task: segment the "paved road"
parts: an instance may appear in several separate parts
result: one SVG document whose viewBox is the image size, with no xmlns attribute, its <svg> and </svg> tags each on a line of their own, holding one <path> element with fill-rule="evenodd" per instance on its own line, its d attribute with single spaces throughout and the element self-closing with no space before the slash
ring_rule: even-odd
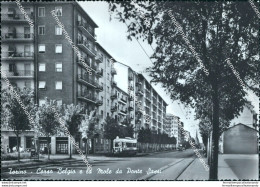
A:
<svg viewBox="0 0 260 187">
<path fill-rule="evenodd" d="M 107 157 L 103 160 L 97 160 L 92 163 L 92 173 L 86 173 L 86 166 L 83 161 L 77 160 L 68 162 L 64 162 L 57 164 L 52 164 L 37 166 L 22 168 L 16 171 L 15 170 L 2 172 L 2 179 L 31 180 L 39 180 L 37 179 L 46 180 L 166 180 L 176 180 L 186 169 L 193 162 L 196 157 L 192 149 L 188 149 L 190 150 L 180 151 L 160 153 L 139 157 Z"/>
</svg>

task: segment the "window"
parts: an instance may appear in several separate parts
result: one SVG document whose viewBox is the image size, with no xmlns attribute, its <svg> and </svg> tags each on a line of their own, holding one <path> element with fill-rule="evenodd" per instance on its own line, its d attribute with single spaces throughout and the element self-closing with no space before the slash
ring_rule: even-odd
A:
<svg viewBox="0 0 260 187">
<path fill-rule="evenodd" d="M 45 17 L 45 7 L 38 7 L 38 17 Z"/>
<path fill-rule="evenodd" d="M 39 49 L 38 47 L 39 53 L 45 53 L 45 44 L 39 44 Z"/>
<path fill-rule="evenodd" d="M 58 90 L 62 90 L 62 81 L 56 81 L 55 84 L 55 89 Z"/>
<path fill-rule="evenodd" d="M 107 106 L 109 106 L 109 99 L 107 99 Z"/>
<path fill-rule="evenodd" d="M 62 62 L 57 62 L 55 65 L 55 71 L 58 72 L 62 72 Z"/>
<path fill-rule="evenodd" d="M 108 60 L 107 58 L 107 66 L 109 66 L 110 62 L 109 58 Z"/>
<path fill-rule="evenodd" d="M 62 7 L 55 7 L 55 11 L 57 16 L 62 16 Z"/>
<path fill-rule="evenodd" d="M 39 102 L 39 106 L 41 106 L 45 104 L 46 102 L 46 100 L 44 99 L 40 99 Z"/>
<path fill-rule="evenodd" d="M 109 86 L 107 86 L 107 90 L 109 93 Z"/>
<path fill-rule="evenodd" d="M 62 104 L 62 99 L 59 99 L 56 101 L 58 106 L 61 106 Z"/>
<path fill-rule="evenodd" d="M 55 47 L 55 53 L 62 53 L 62 44 L 57 44 Z"/>
<path fill-rule="evenodd" d="M 44 63 L 39 63 L 39 72 L 45 72 L 46 70 L 46 64 Z"/>
<path fill-rule="evenodd" d="M 39 89 L 46 89 L 46 81 L 39 81 Z"/>
<path fill-rule="evenodd" d="M 9 64 L 9 72 L 15 72 L 16 67 L 15 64 Z"/>
<path fill-rule="evenodd" d="M 103 118 L 103 110 L 101 110 L 101 115 Z"/>
<path fill-rule="evenodd" d="M 62 35 L 62 28 L 57 25 L 55 27 L 55 35 Z"/>
<path fill-rule="evenodd" d="M 109 80 L 109 75 L 111 74 L 107 73 L 107 80 Z"/>
<path fill-rule="evenodd" d="M 45 35 L 45 26 L 39 26 L 38 29 L 38 34 L 41 35 Z"/>
<path fill-rule="evenodd" d="M 101 96 L 101 100 L 103 101 L 103 96 Z"/>
<path fill-rule="evenodd" d="M 25 87 L 27 88 L 31 88 L 31 81 L 30 80 L 26 80 L 25 83 Z"/>
</svg>

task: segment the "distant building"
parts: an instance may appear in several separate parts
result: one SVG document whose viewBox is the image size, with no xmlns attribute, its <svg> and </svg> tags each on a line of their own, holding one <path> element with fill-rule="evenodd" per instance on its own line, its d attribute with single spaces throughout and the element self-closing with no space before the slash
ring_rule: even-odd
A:
<svg viewBox="0 0 260 187">
<path fill-rule="evenodd" d="M 257 119 L 258 117 L 256 113 L 253 109 L 253 107 L 249 102 L 244 106 L 243 110 L 238 117 L 231 121 L 231 126 L 221 134 L 219 142 L 219 149 L 220 153 L 227 154 L 257 154 L 258 152 L 258 142 L 259 130 L 259 126 L 257 123 Z"/>
<path fill-rule="evenodd" d="M 131 67 L 119 62 L 115 62 L 114 66 L 117 71 L 117 75 L 114 76 L 116 85 L 115 89 L 118 88 L 128 94 L 129 99 L 129 103 L 128 114 L 131 119 L 131 123 L 134 127 L 134 137 L 137 137 L 138 132 L 142 127 L 146 128 L 150 128 L 152 131 L 161 133 L 165 132 L 164 127 L 164 120 L 166 116 L 166 108 L 167 104 L 164 100 L 146 79 L 142 74 L 135 72 Z"/>
<path fill-rule="evenodd" d="M 200 146 L 200 141 L 199 143 L 198 134 L 196 130 L 195 143 L 197 146 Z"/>
<path fill-rule="evenodd" d="M 189 135 L 184 137 L 185 142 L 186 141 L 189 141 L 191 139 L 190 132 L 186 130 L 185 131 L 185 136 L 186 134 Z"/>
</svg>

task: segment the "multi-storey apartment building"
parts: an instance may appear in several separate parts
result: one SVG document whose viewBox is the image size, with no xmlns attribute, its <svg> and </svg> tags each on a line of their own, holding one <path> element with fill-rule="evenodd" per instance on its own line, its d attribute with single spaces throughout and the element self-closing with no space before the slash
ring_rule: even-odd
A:
<svg viewBox="0 0 260 187">
<path fill-rule="evenodd" d="M 118 73 L 115 77 L 115 81 L 117 81 L 117 86 L 129 95 L 129 114 L 131 122 L 134 127 L 135 131 L 135 136 L 137 136 L 137 132 L 141 127 L 148 128 L 154 131 L 163 133 L 164 127 L 163 121 L 166 116 L 166 108 L 167 104 L 142 74 L 136 72 L 128 66 L 119 62 L 115 63 L 115 67 Z"/>
<path fill-rule="evenodd" d="M 95 30 L 98 26 L 81 7 L 77 2 L 52 2 L 22 3 L 24 9 L 29 17 L 34 23 L 34 27 L 31 27 L 25 17 L 21 12 L 15 2 L 3 2 L 1 10 L 2 36 L 2 49 L 1 53 L 2 71 L 6 73 L 11 83 L 21 88 L 25 87 L 29 87 L 35 90 L 36 103 L 40 105 L 44 104 L 47 98 L 50 100 L 56 100 L 58 104 L 78 104 L 88 109 L 88 112 L 95 109 L 99 120 L 98 126 L 100 128 L 106 116 L 111 114 L 110 110 L 111 102 L 110 97 L 113 84 L 113 77 L 115 72 L 109 59 L 113 59 L 96 41 Z M 63 135 L 59 135 L 51 138 L 51 153 L 68 153 L 68 138 Z M 84 59 L 85 63 L 91 68 L 91 73 L 88 73 L 86 69 L 65 37 L 61 27 L 60 28 L 50 11 L 55 10 L 56 15 L 64 26 L 64 28 Z M 22 147 L 30 147 L 30 142 L 33 137 L 33 133 L 29 135 L 21 135 L 21 143 Z M 14 144 L 14 135 L 10 132 L 4 139 L 8 144 Z M 39 137 L 40 147 L 45 148 L 48 140 L 44 137 Z M 80 132 L 76 137 L 76 141 L 81 145 Z M 2 79 L 3 87 L 5 87 L 5 83 Z"/>
<path fill-rule="evenodd" d="M 166 125 L 166 126 L 170 127 L 167 129 L 169 130 L 168 133 L 170 137 L 175 137 L 176 139 L 176 146 L 178 147 L 181 141 L 181 134 L 180 129 L 178 125 L 178 120 L 181 119 L 177 116 L 172 115 L 174 114 L 168 114 L 167 112 L 166 117 L 165 121 Z"/>
<path fill-rule="evenodd" d="M 134 105 L 129 105 L 129 97 L 128 93 L 124 92 L 123 90 L 116 86 L 114 87 L 113 88 L 113 95 L 111 95 L 112 103 L 111 109 L 112 115 L 112 117 L 118 121 L 120 125 L 124 125 L 126 122 L 126 121 L 130 119 L 129 110 L 130 112 L 130 106 L 134 107 L 132 106 Z"/>
</svg>

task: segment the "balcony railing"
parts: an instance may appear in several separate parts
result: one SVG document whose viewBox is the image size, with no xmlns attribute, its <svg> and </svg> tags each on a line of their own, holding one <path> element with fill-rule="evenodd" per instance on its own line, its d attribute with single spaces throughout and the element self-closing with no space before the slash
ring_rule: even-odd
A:
<svg viewBox="0 0 260 187">
<path fill-rule="evenodd" d="M 117 106 L 113 106 L 112 108 L 111 106 L 111 112 L 113 112 L 117 111 Z"/>
<path fill-rule="evenodd" d="M 99 55 L 98 54 L 95 58 L 95 59 L 98 63 L 102 63 L 103 61 L 103 56 Z"/>
<path fill-rule="evenodd" d="M 90 44 L 90 43 L 84 40 L 79 40 L 78 38 L 77 43 L 79 46 L 83 46 L 83 48 L 87 50 L 85 50 L 89 55 L 96 56 L 96 52 L 93 46 L 91 45 Z"/>
<path fill-rule="evenodd" d="M 127 98 L 126 100 L 125 98 L 121 96 L 121 102 L 122 100 L 125 104 L 127 102 Z"/>
<path fill-rule="evenodd" d="M 117 82 L 116 81 L 112 81 L 112 86 L 115 86 L 113 87 L 117 86 Z"/>
<path fill-rule="evenodd" d="M 23 58 L 25 59 L 29 59 L 34 57 L 34 53 L 32 52 L 18 52 L 11 51 L 7 52 L 2 52 L 2 58 L 7 59 L 17 59 L 15 58 L 19 59 Z"/>
<path fill-rule="evenodd" d="M 124 114 L 127 114 L 127 110 L 122 110 L 121 108 L 120 112 Z"/>
<path fill-rule="evenodd" d="M 116 99 L 117 98 L 117 94 L 113 94 L 112 96 L 111 94 L 111 99 Z"/>
<path fill-rule="evenodd" d="M 78 98 L 82 99 L 86 101 L 92 102 L 92 103 L 96 104 L 96 102 L 97 98 L 91 93 L 85 92 L 81 91 L 83 92 L 79 92 L 78 94 Z"/>
<path fill-rule="evenodd" d="M 101 100 L 97 100 L 96 104 L 99 106 L 103 105 L 103 101 Z"/>
<path fill-rule="evenodd" d="M 98 84 L 96 84 L 96 90 L 100 92 L 104 91 L 103 90 L 103 86 L 102 86 Z"/>
<path fill-rule="evenodd" d="M 129 106 L 129 111 L 133 111 L 134 110 L 134 106 L 132 105 Z"/>
<path fill-rule="evenodd" d="M 81 21 L 76 22 L 78 23 L 78 26 L 84 28 L 85 32 L 86 30 L 88 34 L 89 35 L 94 39 L 96 40 L 96 35 L 94 33 L 94 29 L 91 29 L 89 25 L 88 24 Z"/>
<path fill-rule="evenodd" d="M 133 75 L 129 75 L 128 79 L 131 81 L 133 80 Z"/>
<path fill-rule="evenodd" d="M 9 72 L 8 70 L 4 71 L 5 70 L 1 71 L 6 74 L 6 76 L 10 78 L 21 77 L 33 77 L 34 75 L 34 71 L 28 70 L 17 70 L 13 72 Z"/>
<path fill-rule="evenodd" d="M 96 82 L 94 80 L 88 79 L 90 78 L 86 75 L 78 74 L 78 80 L 81 81 L 88 83 L 88 85 L 91 85 L 92 87 L 96 87 Z"/>
<path fill-rule="evenodd" d="M 111 74 L 115 74 L 113 75 L 117 74 L 117 73 L 114 67 L 112 67 L 111 72 Z"/>
<path fill-rule="evenodd" d="M 98 77 L 102 77 L 103 75 L 103 70 L 98 70 L 97 69 L 96 74 Z"/>
<path fill-rule="evenodd" d="M 15 40 L 15 41 L 20 40 L 32 40 L 34 38 L 34 34 L 32 33 L 2 33 L 2 40 L 6 40 L 10 41 Z"/>
<path fill-rule="evenodd" d="M 9 13 L 7 14 L 1 14 L 1 21 L 27 21 L 27 19 L 26 19 L 24 14 L 17 14 L 13 13 Z M 27 13 L 27 14 L 31 21 L 33 21 L 33 12 L 29 13 Z"/>
</svg>

